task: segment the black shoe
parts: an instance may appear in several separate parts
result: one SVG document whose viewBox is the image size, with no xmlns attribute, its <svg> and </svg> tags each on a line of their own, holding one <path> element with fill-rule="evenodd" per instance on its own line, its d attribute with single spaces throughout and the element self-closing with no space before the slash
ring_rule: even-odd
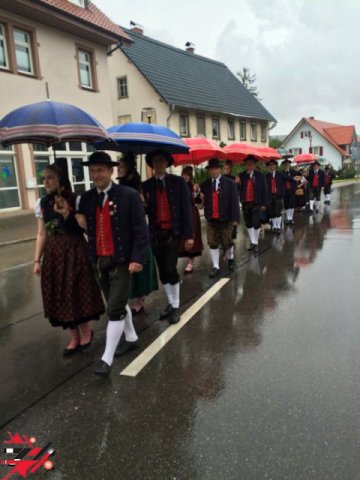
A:
<svg viewBox="0 0 360 480">
<path fill-rule="evenodd" d="M 96 365 L 94 369 L 94 373 L 97 374 L 105 376 L 109 375 L 109 374 L 111 370 L 111 366 L 109 366 L 106 362 L 101 359 L 96 363 Z"/>
<path fill-rule="evenodd" d="M 247 249 L 248 251 L 252 251 L 254 249 L 255 245 L 256 244 L 250 243 L 249 247 Z"/>
<path fill-rule="evenodd" d="M 138 348 L 139 346 L 139 342 L 138 340 L 131 342 L 125 340 L 125 341 L 118 345 L 114 355 L 116 358 L 121 356 L 129 352 Z"/>
<path fill-rule="evenodd" d="M 281 234 L 281 228 L 277 228 L 275 233 L 278 235 Z"/>
<path fill-rule="evenodd" d="M 171 314 L 170 315 L 168 319 L 169 324 L 174 324 L 178 323 L 180 319 L 179 308 L 172 308 Z"/>
<path fill-rule="evenodd" d="M 219 274 L 219 270 L 220 269 L 213 267 L 210 272 L 209 277 L 210 278 L 214 278 L 218 276 Z"/>
<path fill-rule="evenodd" d="M 290 220 L 286 219 L 285 218 L 284 223 L 285 225 L 289 225 L 290 224 Z"/>
<path fill-rule="evenodd" d="M 251 250 L 255 253 L 258 253 L 259 249 L 258 245 L 255 244 L 253 249 Z"/>
<path fill-rule="evenodd" d="M 289 225 L 294 226 L 294 222 L 295 221 L 291 220 L 289 221 Z"/>
<path fill-rule="evenodd" d="M 228 268 L 230 272 L 233 272 L 235 268 L 235 264 L 234 259 L 229 259 L 228 262 Z"/>
<path fill-rule="evenodd" d="M 136 308 L 131 308 L 132 316 L 135 316 L 140 315 L 140 314 L 145 312 L 143 305 L 139 310 L 134 309 Z"/>
<path fill-rule="evenodd" d="M 87 349 L 91 346 L 93 340 L 94 334 L 93 330 L 92 332 L 91 330 L 91 337 L 89 342 L 85 344 L 81 345 L 80 343 L 79 348 L 78 346 L 80 352 L 81 352 Z"/>
<path fill-rule="evenodd" d="M 80 351 L 80 345 L 77 345 L 75 348 L 71 349 L 65 348 L 63 351 L 63 357 L 68 357 L 74 354 L 75 353 Z"/>
<path fill-rule="evenodd" d="M 171 304 L 168 304 L 163 312 L 159 315 L 159 319 L 161 320 L 165 320 L 165 319 L 169 318 L 170 315 L 173 307 L 172 306 Z"/>
</svg>

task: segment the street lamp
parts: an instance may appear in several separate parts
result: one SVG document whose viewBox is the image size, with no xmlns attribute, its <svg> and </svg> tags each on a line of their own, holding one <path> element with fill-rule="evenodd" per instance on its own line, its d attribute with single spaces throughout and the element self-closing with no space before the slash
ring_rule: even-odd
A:
<svg viewBox="0 0 360 480">
<path fill-rule="evenodd" d="M 152 113 L 151 111 L 147 111 L 146 114 L 147 120 L 148 118 L 148 123 L 151 124 Z"/>
</svg>

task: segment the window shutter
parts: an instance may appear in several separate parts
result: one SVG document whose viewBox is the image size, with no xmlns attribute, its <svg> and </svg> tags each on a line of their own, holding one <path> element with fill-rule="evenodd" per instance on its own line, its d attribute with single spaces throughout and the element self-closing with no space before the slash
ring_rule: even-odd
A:
<svg viewBox="0 0 360 480">
<path fill-rule="evenodd" d="M 309 147 L 309 153 L 312 153 L 313 151 L 313 147 Z"/>
<path fill-rule="evenodd" d="M 303 132 L 300 132 L 300 137 L 303 138 L 304 134 Z"/>
<path fill-rule="evenodd" d="M 324 147 L 320 146 L 320 156 L 323 156 L 323 148 Z"/>
<path fill-rule="evenodd" d="M 289 148 L 289 152 L 292 153 L 293 153 L 291 148 L 290 150 Z"/>
<path fill-rule="evenodd" d="M 302 148 L 299 148 L 299 154 L 302 154 Z"/>
</svg>

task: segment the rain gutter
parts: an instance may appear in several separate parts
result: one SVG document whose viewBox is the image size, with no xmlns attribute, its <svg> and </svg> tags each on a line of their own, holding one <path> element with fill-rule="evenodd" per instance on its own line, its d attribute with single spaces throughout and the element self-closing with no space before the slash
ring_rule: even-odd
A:
<svg viewBox="0 0 360 480">
<path fill-rule="evenodd" d="M 169 123 L 170 119 L 174 113 L 175 109 L 175 104 L 171 104 L 170 107 L 170 113 L 166 120 L 166 125 L 169 129 Z"/>
</svg>

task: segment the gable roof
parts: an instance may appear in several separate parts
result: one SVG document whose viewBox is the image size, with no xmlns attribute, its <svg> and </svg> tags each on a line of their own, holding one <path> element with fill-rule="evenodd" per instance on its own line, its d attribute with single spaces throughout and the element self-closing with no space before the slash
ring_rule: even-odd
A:
<svg viewBox="0 0 360 480">
<path fill-rule="evenodd" d="M 312 127 L 315 130 L 343 156 L 349 156 L 345 149 L 342 148 L 342 146 L 351 144 L 353 140 L 356 136 L 355 128 L 353 125 L 349 126 L 345 126 L 338 124 L 323 121 L 310 117 L 305 117 L 301 119 L 301 120 L 285 139 L 283 142 L 284 144 L 285 142 L 302 123 L 306 123 Z"/>
<path fill-rule="evenodd" d="M 125 29 L 134 42 L 130 46 L 124 45 L 120 49 L 134 64 L 163 99 L 169 104 L 182 107 L 237 116 L 254 118 L 269 121 L 277 121 L 243 85 L 231 71 L 223 63 L 192 53 L 174 47 L 138 33 Z"/>
<path fill-rule="evenodd" d="M 61 13 L 71 17 L 90 26 L 97 28 L 113 35 L 116 37 L 120 37 L 127 41 L 131 42 L 130 37 L 125 33 L 123 29 L 111 20 L 89 0 L 85 8 L 77 5 L 68 0 L 32 0 L 32 2 L 49 7 Z"/>
</svg>

